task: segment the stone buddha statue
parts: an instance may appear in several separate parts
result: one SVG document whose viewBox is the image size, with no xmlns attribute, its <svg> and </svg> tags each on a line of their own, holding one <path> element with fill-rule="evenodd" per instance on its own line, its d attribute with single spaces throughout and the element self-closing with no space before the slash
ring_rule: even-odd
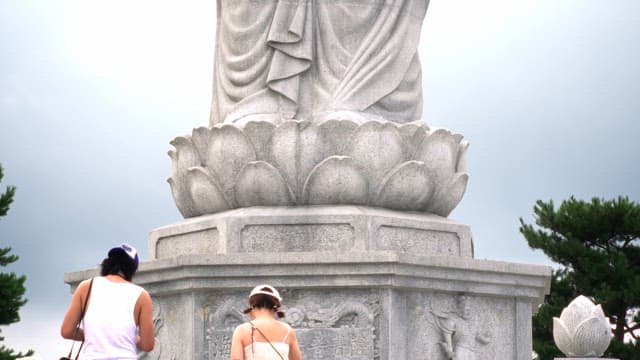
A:
<svg viewBox="0 0 640 360">
<path fill-rule="evenodd" d="M 420 119 L 422 111 L 421 72 L 417 49 L 421 27 L 429 0 L 217 0 L 217 31 L 214 76 L 214 90 L 210 121 L 211 126 L 220 123 L 244 124 L 250 121 L 268 121 L 276 124 L 292 119 L 318 122 L 333 114 L 343 112 L 357 114 L 362 120 L 385 120 L 397 123 L 406 123 Z"/>
<path fill-rule="evenodd" d="M 171 143 L 177 148 L 169 153 L 173 161 L 172 175 L 169 180 L 177 206 L 186 218 L 253 206 L 357 205 L 430 213 L 445 217 L 456 207 L 465 192 L 467 181 L 465 153 L 468 145 L 462 136 L 443 129 L 431 128 L 422 120 L 421 69 L 418 54 L 419 35 L 429 0 L 217 0 L 217 31 L 214 71 L 214 90 L 209 127 L 195 128 L 192 135 L 178 137 Z"/>
</svg>

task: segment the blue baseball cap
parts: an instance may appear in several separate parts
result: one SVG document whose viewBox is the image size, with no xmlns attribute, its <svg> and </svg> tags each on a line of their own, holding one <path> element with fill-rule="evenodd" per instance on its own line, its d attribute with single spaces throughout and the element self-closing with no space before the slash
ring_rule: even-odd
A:
<svg viewBox="0 0 640 360">
<path fill-rule="evenodd" d="M 114 251 L 121 251 L 128 255 L 134 262 L 137 266 L 139 262 L 138 251 L 132 246 L 128 244 L 124 243 L 116 247 L 110 249 L 108 253 L 109 257 Z"/>
</svg>

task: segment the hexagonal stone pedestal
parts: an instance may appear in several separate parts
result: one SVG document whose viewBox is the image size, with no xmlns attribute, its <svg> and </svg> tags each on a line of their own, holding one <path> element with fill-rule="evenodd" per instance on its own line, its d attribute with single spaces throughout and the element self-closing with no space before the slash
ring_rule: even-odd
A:
<svg viewBox="0 0 640 360">
<path fill-rule="evenodd" d="M 436 216 L 352 206 L 280 208 L 261 207 L 240 209 L 187 220 L 152 231 L 149 242 L 152 260 L 142 263 L 135 281 L 150 291 L 154 300 L 157 341 L 156 349 L 146 357 L 153 359 L 187 359 L 228 360 L 232 328 L 245 320 L 242 310 L 246 307 L 248 291 L 257 284 L 267 283 L 279 288 L 284 299 L 285 320 L 296 327 L 305 360 L 394 360 L 447 359 L 452 355 L 460 359 L 531 359 L 531 316 L 548 291 L 551 271 L 549 267 L 473 259 L 471 232 L 467 226 Z M 83 279 L 95 274 L 94 270 L 66 274 L 65 281 L 73 286 Z"/>
</svg>

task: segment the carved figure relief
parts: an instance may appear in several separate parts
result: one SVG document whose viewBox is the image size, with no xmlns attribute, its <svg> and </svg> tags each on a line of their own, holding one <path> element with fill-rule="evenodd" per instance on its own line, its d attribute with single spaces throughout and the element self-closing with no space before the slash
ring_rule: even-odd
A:
<svg viewBox="0 0 640 360">
<path fill-rule="evenodd" d="M 482 347 L 488 344 L 491 340 L 492 335 L 488 330 L 484 330 L 481 324 L 473 324 L 472 315 L 468 296 L 464 294 L 459 294 L 454 298 L 455 307 L 447 311 L 437 311 L 430 307 L 428 320 L 438 329 L 441 337 L 437 344 L 447 360 L 477 360 Z"/>
</svg>

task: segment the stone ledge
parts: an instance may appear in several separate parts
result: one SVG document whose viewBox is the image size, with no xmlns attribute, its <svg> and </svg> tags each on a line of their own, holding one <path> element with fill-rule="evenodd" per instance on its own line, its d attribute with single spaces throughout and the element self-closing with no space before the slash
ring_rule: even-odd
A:
<svg viewBox="0 0 640 360">
<path fill-rule="evenodd" d="M 434 255 L 455 256 L 473 258 L 473 243 L 470 228 L 466 225 L 432 214 L 409 213 L 370 207 L 342 205 L 338 206 L 316 206 L 285 208 L 281 207 L 254 207 L 240 209 L 189 219 L 154 230 L 149 235 L 149 249 L 151 259 L 169 258 L 181 255 L 282 252 L 308 252 L 331 251 L 342 252 L 387 250 L 427 256 Z"/>
<path fill-rule="evenodd" d="M 532 302 L 534 314 L 545 294 L 549 292 L 551 268 L 543 266 L 439 256 L 425 257 L 388 251 L 374 251 L 353 253 L 312 253 L 185 255 L 142 263 L 135 281 L 154 294 L 167 294 L 206 289 L 245 289 L 247 282 L 255 282 L 255 274 L 260 274 L 260 280 L 278 287 L 295 288 L 389 288 L 424 290 L 451 293 L 463 293 L 488 296 L 525 298 Z M 65 274 L 65 282 L 75 287 L 80 281 L 96 274 L 95 269 Z"/>
</svg>

